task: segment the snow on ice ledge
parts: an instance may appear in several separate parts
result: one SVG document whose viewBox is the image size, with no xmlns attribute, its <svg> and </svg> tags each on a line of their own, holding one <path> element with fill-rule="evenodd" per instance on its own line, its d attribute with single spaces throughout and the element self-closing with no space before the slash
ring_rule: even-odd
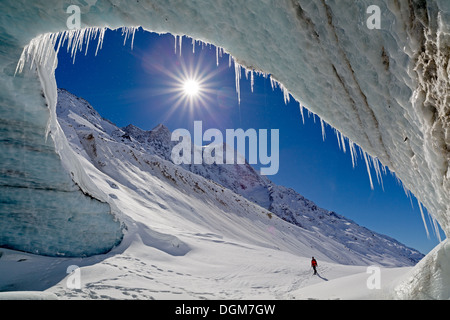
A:
<svg viewBox="0 0 450 320">
<path fill-rule="evenodd" d="M 242 66 L 249 72 L 268 73 L 283 90 L 287 100 L 291 95 L 303 107 L 321 117 L 321 121 L 336 128 L 340 143 L 345 151 L 345 138 L 353 159 L 355 144 L 362 148 L 370 179 L 370 158 L 379 178 L 381 168 L 388 167 L 428 210 L 448 236 L 450 227 L 449 117 L 450 29 L 450 2 L 445 0 L 423 1 L 315 1 L 292 0 L 276 1 L 216 1 L 194 0 L 190 1 L 158 0 L 143 2 L 115 1 L 71 1 L 81 8 L 81 31 L 66 32 L 67 4 L 54 0 L 28 2 L 11 0 L 0 3 L 1 13 L 7 13 L 0 22 L 2 66 L 2 101 L 0 113 L 4 130 L 15 133 L 16 144 L 1 145 L 13 155 L 35 138 L 49 135 L 52 139 L 45 140 L 46 148 L 56 150 L 61 159 L 60 166 L 54 165 L 56 171 L 71 172 L 73 181 L 86 193 L 97 199 L 103 199 L 102 192 L 93 188 L 79 164 L 71 160 L 66 140 L 60 129 L 55 117 L 56 89 L 54 81 L 54 51 L 48 50 L 57 38 L 55 33 L 71 42 L 72 51 L 88 45 L 87 40 L 97 36 L 101 45 L 104 28 L 128 27 L 126 36 L 133 35 L 136 27 L 141 26 L 146 30 L 161 33 L 171 32 L 180 43 L 183 35 L 223 48 L 235 58 L 237 92 Z M 367 8 L 374 4 L 379 5 L 382 13 L 380 31 L 366 28 Z M 31 182 L 52 180 L 43 170 L 35 170 L 26 176 Z M 24 204 L 20 197 L 21 206 L 36 206 L 36 212 L 42 211 L 42 202 Z M 15 187 L 15 194 L 31 194 L 27 189 Z M 31 162 L 24 161 L 21 169 L 26 171 Z M 442 263 L 449 265 L 450 259 L 444 254 Z M 51 158 L 47 149 L 44 159 Z M 7 190 L 2 186 L 2 199 Z M 59 243 L 57 239 L 49 239 L 54 243 Z M 44 149 L 36 152 L 44 155 Z"/>
</svg>

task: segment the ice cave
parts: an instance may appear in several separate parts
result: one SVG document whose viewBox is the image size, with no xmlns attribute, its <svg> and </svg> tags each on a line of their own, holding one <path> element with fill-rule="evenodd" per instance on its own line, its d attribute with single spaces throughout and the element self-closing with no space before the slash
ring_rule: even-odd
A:
<svg viewBox="0 0 450 320">
<path fill-rule="evenodd" d="M 324 123 L 336 128 L 350 152 L 355 144 L 365 151 L 365 165 L 381 170 L 385 167 L 392 171 L 427 210 L 448 236 L 450 231 L 450 2 L 446 0 L 360 0 L 356 1 L 322 0 L 192 1 L 155 0 L 143 1 L 85 0 L 68 1 L 48 0 L 43 1 L 5 0 L 0 2 L 1 60 L 1 91 L 0 108 L 1 122 L 0 246 L 44 255 L 78 257 L 103 253 L 120 243 L 126 228 L 117 216 L 118 209 L 107 202 L 107 195 L 92 183 L 82 164 L 74 157 L 56 118 L 57 89 L 54 74 L 57 63 L 55 47 L 64 38 L 75 55 L 88 50 L 100 50 L 104 29 L 127 28 L 125 37 L 132 38 L 135 28 L 141 27 L 152 32 L 173 34 L 176 41 L 185 35 L 195 40 L 213 44 L 231 55 L 246 72 L 266 73 L 285 93 L 285 98 L 298 100 L 300 106 L 318 115 Z M 400 298 L 450 298 L 450 245 L 446 239 L 417 265 L 410 279 L 395 289 Z M 69 4 L 80 7 L 80 29 L 68 30 Z M 380 7 L 379 28 L 368 28 L 368 20 L 373 18 L 369 6 Z M 239 92 L 239 76 L 235 83 Z"/>
</svg>

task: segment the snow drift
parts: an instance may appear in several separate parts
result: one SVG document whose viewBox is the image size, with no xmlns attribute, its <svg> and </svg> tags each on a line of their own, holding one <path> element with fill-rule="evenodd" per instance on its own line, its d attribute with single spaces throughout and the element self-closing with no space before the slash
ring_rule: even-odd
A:
<svg viewBox="0 0 450 320">
<path fill-rule="evenodd" d="M 285 91 L 286 99 L 292 96 L 304 107 L 320 116 L 323 122 L 337 128 L 351 150 L 354 143 L 367 152 L 366 161 L 369 174 L 372 157 L 374 169 L 387 166 L 426 207 L 448 236 L 450 211 L 449 132 L 449 83 L 450 3 L 445 0 L 415 1 L 376 1 L 382 12 L 380 31 L 366 28 L 367 9 L 374 1 L 305 1 L 301 0 L 236 2 L 223 0 L 205 4 L 203 0 L 184 1 L 153 0 L 145 2 L 74 1 L 81 9 L 82 30 L 68 33 L 73 48 L 79 49 L 85 40 L 95 34 L 101 38 L 103 28 L 133 27 L 140 26 L 147 30 L 188 36 L 223 48 L 235 58 L 238 90 L 241 66 L 248 70 L 270 74 Z M 86 194 L 101 200 L 105 197 L 99 190 L 89 190 L 91 183 L 78 162 L 71 162 L 66 140 L 55 118 L 56 90 L 53 74 L 56 62 L 52 51 L 57 37 L 52 35 L 66 30 L 67 13 L 63 3 L 55 0 L 27 2 L 23 1 L 1 1 L 1 80 L 2 85 L 0 110 L 3 131 L 9 134 L 2 142 L 2 150 L 9 150 L 8 158 L 16 156 L 24 161 L 17 163 L 2 161 L 3 176 L 12 176 L 17 185 L 2 182 L 1 199 L 8 199 L 8 192 L 17 198 L 10 202 L 24 206 L 21 212 L 31 212 L 31 206 L 37 215 L 46 210 L 36 201 L 26 202 L 30 189 L 19 185 L 24 181 L 48 181 L 50 175 L 44 173 L 56 151 L 59 159 L 51 168 L 57 171 L 74 173 L 65 180 L 70 185 L 69 177 Z M 29 144 L 35 138 L 45 140 L 46 133 L 49 152 L 44 153 L 42 149 L 34 150 L 36 156 L 43 157 L 42 161 L 28 161 Z M 20 247 L 23 241 L 18 230 L 8 229 L 12 236 L 2 240 L 3 246 Z M 113 247 L 120 237 L 120 225 L 114 224 L 109 244 L 103 243 L 99 247 Z M 114 223 L 114 215 L 104 216 L 108 211 L 105 206 L 101 215 Z M 45 170 L 29 170 L 37 163 L 42 163 Z M 2 226 L 8 215 L 2 202 Z M 439 263 L 449 265 L 448 257 L 440 255 Z M 62 204 L 58 203 L 54 211 L 64 215 Z M 59 224 L 46 233 L 57 232 Z M 55 247 L 51 249 L 55 255 L 60 249 Z M 15 75 L 18 60 L 20 73 Z M 70 197 L 76 193 L 65 193 Z"/>
</svg>

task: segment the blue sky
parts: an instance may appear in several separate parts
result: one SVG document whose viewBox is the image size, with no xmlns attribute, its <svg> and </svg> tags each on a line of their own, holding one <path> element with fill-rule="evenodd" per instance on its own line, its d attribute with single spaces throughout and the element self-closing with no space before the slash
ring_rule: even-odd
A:
<svg viewBox="0 0 450 320">
<path fill-rule="evenodd" d="M 269 79 L 255 75 L 253 92 L 243 72 L 240 83 L 241 101 L 239 105 L 235 88 L 235 72 L 233 62 L 230 69 L 228 54 L 223 54 L 216 66 L 216 50 L 214 46 L 196 43 L 194 53 L 191 39 L 183 38 L 181 56 L 179 46 L 175 54 L 174 36 L 145 32 L 141 29 L 136 32 L 132 50 L 130 38 L 125 45 L 121 31 L 107 31 L 102 48 L 95 57 L 95 45 L 91 45 L 87 55 L 78 52 L 74 65 L 70 56 L 63 47 L 58 57 L 59 61 L 56 73 L 57 86 L 85 99 L 104 117 L 121 127 L 131 123 L 143 129 L 150 130 L 161 122 L 172 131 L 179 128 L 185 128 L 192 132 L 194 120 L 203 120 L 203 129 L 216 128 L 222 131 L 225 137 L 225 129 L 279 129 L 280 142 L 279 167 L 278 174 L 268 177 L 276 183 L 292 188 L 321 207 L 339 213 L 372 230 L 392 237 L 409 246 L 427 254 L 438 242 L 429 223 L 430 239 L 427 238 L 416 199 L 407 197 L 402 187 L 390 173 L 383 175 L 384 190 L 377 182 L 373 171 L 374 191 L 370 185 L 364 161 L 359 155 L 357 166 L 353 169 L 350 154 L 340 150 L 333 129 L 326 126 L 326 138 L 323 142 L 319 117 L 308 117 L 308 111 L 304 110 L 305 124 L 303 124 L 298 103 L 292 99 L 288 104 L 284 103 L 282 91 L 278 88 L 272 89 Z M 191 104 L 179 98 L 180 80 L 185 74 L 194 72 L 202 79 L 202 99 L 193 100 Z"/>
</svg>

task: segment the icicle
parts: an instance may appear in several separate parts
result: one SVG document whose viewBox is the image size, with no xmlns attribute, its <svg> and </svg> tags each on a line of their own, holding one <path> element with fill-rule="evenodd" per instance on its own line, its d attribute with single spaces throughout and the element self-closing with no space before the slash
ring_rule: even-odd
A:
<svg viewBox="0 0 450 320">
<path fill-rule="evenodd" d="M 251 74 L 251 91 L 253 94 L 254 90 L 254 73 L 252 69 Z"/>
<path fill-rule="evenodd" d="M 339 150 L 341 150 L 341 144 L 339 135 L 340 133 L 336 130 L 338 129 L 334 129 L 336 137 L 337 137 L 337 139 Z"/>
<path fill-rule="evenodd" d="M 303 111 L 303 107 L 299 102 L 300 113 L 301 113 L 303 125 L 305 124 L 305 121 Z"/>
<path fill-rule="evenodd" d="M 128 38 L 129 29 L 127 27 L 123 27 L 122 30 L 122 36 L 124 36 L 123 46 L 125 46 L 127 38 Z"/>
<path fill-rule="evenodd" d="M 135 33 L 137 29 L 136 27 L 133 27 L 132 35 L 131 46 L 132 51 L 134 46 L 134 41 Z"/>
<path fill-rule="evenodd" d="M 354 169 L 357 162 L 356 154 L 357 156 L 355 145 L 349 138 L 349 147 L 351 155 L 352 161 L 352 165 Z"/>
<path fill-rule="evenodd" d="M 246 80 L 248 80 L 248 78 L 249 70 L 245 68 L 244 72 Z"/>
<path fill-rule="evenodd" d="M 290 93 L 288 91 L 283 85 L 279 84 L 281 89 L 283 93 L 283 96 L 285 105 L 287 105 L 288 102 L 289 104 L 290 98 Z"/>
<path fill-rule="evenodd" d="M 241 67 L 235 60 L 235 74 L 236 90 L 238 97 L 238 104 L 240 104 L 240 85 L 241 71 Z"/>
<path fill-rule="evenodd" d="M 384 192 L 384 187 L 381 173 L 380 166 L 379 167 L 380 163 L 379 160 L 376 158 L 371 158 L 373 163 L 374 168 L 376 173 L 378 183 L 381 184 L 383 190 Z"/>
<path fill-rule="evenodd" d="M 192 43 L 193 49 L 192 53 L 195 54 L 195 47 L 196 43 L 194 39 L 192 39 Z"/>
<path fill-rule="evenodd" d="M 432 217 L 433 223 L 434 231 L 437 237 L 439 242 L 442 242 L 442 240 L 440 235 L 439 228 L 437 221 L 434 217 Z"/>
<path fill-rule="evenodd" d="M 180 57 L 182 53 L 182 36 L 179 36 L 179 45 Z"/>
<path fill-rule="evenodd" d="M 322 138 L 324 142 L 325 140 L 325 134 L 324 121 L 321 119 L 320 118 L 322 133 Z"/>
<path fill-rule="evenodd" d="M 229 68 L 231 68 L 232 60 L 232 58 L 230 54 L 229 57 L 229 64 L 228 62 Z"/>
<path fill-rule="evenodd" d="M 217 46 L 216 49 L 216 66 L 219 66 L 219 56 L 218 52 L 219 50 Z"/>
<path fill-rule="evenodd" d="M 369 177 L 371 189 L 374 190 L 374 188 L 371 175 L 370 170 L 370 166 L 369 161 L 368 161 L 366 152 L 362 151 L 364 159 L 366 164 L 367 172 Z"/>
<path fill-rule="evenodd" d="M 429 240 L 430 238 L 430 237 L 427 225 L 425 219 L 423 211 L 422 206 L 419 200 L 417 200 L 418 204 L 420 210 L 423 223 L 426 231 L 427 237 Z"/>
<path fill-rule="evenodd" d="M 31 40 L 29 44 L 25 46 L 23 50 L 20 58 L 17 65 L 15 75 L 17 72 L 21 73 L 26 62 L 31 60 L 30 69 L 32 69 L 35 64 L 42 64 L 46 63 L 51 56 L 53 48 L 54 42 L 55 37 L 50 34 L 43 34 Z M 56 59 L 56 55 L 54 58 Z"/>
<path fill-rule="evenodd" d="M 123 44 L 124 46 L 131 33 L 131 39 L 132 37 L 131 44 L 131 49 L 133 49 L 134 43 L 134 39 L 135 33 L 138 28 L 139 27 L 123 27 L 122 30 L 122 34 L 124 37 L 124 42 Z"/>
<path fill-rule="evenodd" d="M 272 90 L 273 91 L 274 90 L 274 86 L 276 85 L 274 82 L 273 78 L 270 76 L 269 78 Z"/>
<path fill-rule="evenodd" d="M 174 52 L 176 56 L 177 53 L 177 35 L 174 35 L 175 40 L 174 41 Z"/>
<path fill-rule="evenodd" d="M 90 27 L 87 32 L 86 41 L 85 57 L 87 55 L 90 39 L 92 35 L 92 30 Z"/>
<path fill-rule="evenodd" d="M 104 37 L 106 30 L 106 28 L 101 28 L 103 29 L 100 29 L 98 41 L 96 50 L 95 55 L 96 56 L 97 56 L 98 50 L 102 48 L 102 44 L 103 44 Z"/>
<path fill-rule="evenodd" d="M 342 146 L 343 152 L 346 153 L 346 148 L 345 139 L 342 133 L 340 133 L 341 142 Z"/>
<path fill-rule="evenodd" d="M 52 57 L 52 51 L 54 51 L 53 46 L 54 48 L 55 38 L 54 34 L 46 34 L 48 35 L 46 38 L 46 39 L 43 44 L 44 55 L 44 59 L 42 63 L 46 65 L 51 57 Z M 57 61 L 56 56 L 54 56 L 54 61 Z"/>
<path fill-rule="evenodd" d="M 67 42 L 67 52 L 70 52 L 74 64 L 77 51 L 82 51 L 83 43 L 86 42 L 86 49 L 85 53 L 86 55 L 91 38 L 95 39 L 99 33 L 96 56 L 102 45 L 106 28 L 85 28 L 87 29 L 68 30 L 53 34 L 49 33 L 41 35 L 31 40 L 29 44 L 24 47 L 16 68 L 15 74 L 22 72 L 24 66 L 27 61 L 30 61 L 30 69 L 36 64 L 47 64 L 49 59 L 53 56 L 53 66 L 56 67 L 57 61 L 57 55 L 61 47 Z M 54 56 L 53 53 L 57 53 Z"/>
<path fill-rule="evenodd" d="M 77 30 L 69 32 L 69 33 L 67 45 L 67 52 L 70 52 L 71 56 L 73 59 L 73 63 L 75 62 L 76 48 L 76 41 L 78 30 Z"/>
<path fill-rule="evenodd" d="M 405 193 L 407 197 L 408 197 L 412 196 L 410 194 L 410 192 L 406 187 L 401 181 L 398 177 L 397 179 L 400 186 L 401 185 L 404 190 Z"/>
<path fill-rule="evenodd" d="M 56 36 L 58 39 L 58 43 L 55 50 L 55 56 L 57 57 L 62 44 L 63 44 L 68 33 L 64 32 L 59 35 L 56 35 Z M 55 59 L 53 67 L 53 69 L 56 69 L 57 65 L 57 59 Z"/>
<path fill-rule="evenodd" d="M 86 29 L 80 29 L 75 31 L 75 42 L 73 45 L 72 55 L 73 57 L 73 63 L 75 63 L 75 60 L 77 52 L 82 52 L 83 42 L 84 38 L 84 34 Z"/>
<path fill-rule="evenodd" d="M 409 199 L 412 209 L 414 209 L 414 207 L 411 195 L 408 189 L 407 196 L 408 200 Z"/>
</svg>

